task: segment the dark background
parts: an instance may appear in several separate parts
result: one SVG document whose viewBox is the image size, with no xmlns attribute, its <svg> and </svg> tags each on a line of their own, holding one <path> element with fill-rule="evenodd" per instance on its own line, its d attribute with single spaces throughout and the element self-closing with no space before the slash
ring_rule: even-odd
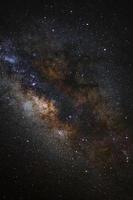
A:
<svg viewBox="0 0 133 200">
<path fill-rule="evenodd" d="M 102 193 L 90 187 L 90 193 L 87 192 L 88 197 L 84 197 L 84 190 L 87 190 L 84 182 L 75 176 L 72 181 L 70 176 L 66 180 L 66 182 L 62 181 L 61 184 L 57 183 L 57 177 L 60 170 L 60 166 L 55 169 L 54 164 L 49 170 L 49 162 L 43 161 L 43 156 L 36 152 L 37 147 L 35 140 L 27 146 L 24 146 L 25 142 L 25 138 L 27 138 L 28 132 L 27 128 L 20 123 L 21 119 L 20 115 L 15 120 L 16 113 L 13 114 L 14 110 L 10 110 L 0 101 L 0 180 L 1 184 L 0 188 L 1 192 L 0 195 L 1 195 L 0 199 L 15 199 L 19 200 L 32 199 L 44 199 L 52 197 L 55 199 L 90 199 L 114 199 L 121 200 L 132 199 L 132 181 L 129 174 L 128 182 L 124 176 L 125 175 L 119 177 L 116 181 L 114 178 L 114 184 L 113 188 L 116 188 L 116 192 L 109 189 Z M 132 66 L 133 62 L 133 47 L 132 43 L 133 37 L 133 26 L 132 22 L 133 18 L 132 3 L 131 1 L 113 1 L 109 0 L 103 1 L 104 0 L 84 1 L 70 1 L 66 0 L 66 1 L 11 1 L 0 1 L 0 33 L 6 37 L 16 35 L 22 25 L 31 19 L 47 16 L 51 18 L 55 18 L 63 24 L 68 24 L 73 27 L 75 27 L 81 23 L 92 19 L 94 23 L 101 23 L 103 27 L 109 31 L 110 29 L 117 33 L 120 41 L 123 42 L 126 37 L 129 41 L 126 47 L 126 55 L 122 62 L 126 67 L 124 69 L 125 74 L 123 78 L 123 108 L 125 113 L 128 113 L 129 117 L 129 123 L 132 124 L 133 107 L 132 103 L 133 97 L 133 92 L 132 88 L 133 80 L 133 70 Z M 127 31 L 123 33 L 123 27 L 126 27 Z M 12 141 L 12 137 L 17 137 L 17 140 Z M 72 16 L 68 11 L 73 10 Z M 45 159 L 47 161 L 47 154 Z M 16 129 L 16 123 L 17 125 L 17 132 Z M 62 171 L 61 173 L 66 173 Z"/>
<path fill-rule="evenodd" d="M 67 23 L 71 23 L 75 24 L 75 22 L 79 20 L 77 19 L 80 17 L 87 20 L 92 14 L 96 21 L 97 20 L 98 20 L 101 15 L 103 15 L 104 20 L 108 25 L 109 28 L 111 21 L 113 21 L 113 15 L 116 15 L 118 21 L 124 25 L 124 24 L 130 28 L 131 30 L 132 28 L 132 2 L 130 1 L 111 1 L 113 0 L 105 1 L 104 0 L 84 1 L 80 2 L 76 1 L 70 1 L 66 0 L 67 1 L 13 1 L 1 1 L 0 11 L 1 15 L 0 21 L 2 26 L 4 30 L 9 30 L 10 32 L 13 28 L 17 30 L 19 28 L 19 24 L 23 22 L 23 23 L 26 22 L 29 17 L 42 17 L 45 15 L 54 18 L 54 17 L 64 21 Z M 67 14 L 69 10 L 73 10 L 73 14 L 71 15 Z M 130 35 L 132 35 L 131 33 L 130 31 Z"/>
</svg>

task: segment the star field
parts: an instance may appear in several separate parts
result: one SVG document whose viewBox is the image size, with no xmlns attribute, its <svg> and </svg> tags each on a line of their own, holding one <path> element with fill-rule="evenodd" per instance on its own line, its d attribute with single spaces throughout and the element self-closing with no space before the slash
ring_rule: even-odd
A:
<svg viewBox="0 0 133 200">
<path fill-rule="evenodd" d="M 38 4 L 39 8 L 34 9 L 34 2 L 32 12 L 29 7 L 22 13 L 15 10 L 11 18 L 5 17 L 5 21 L 0 27 L 1 32 L 0 41 L 0 108 L 1 140 L 0 145 L 1 157 L 0 166 L 2 185 L 3 185 L 1 193 L 2 199 L 10 199 L 12 194 L 13 199 L 33 199 L 33 197 L 41 199 L 49 198 L 53 195 L 58 199 L 107 199 L 111 200 L 116 199 L 132 199 L 132 158 L 133 154 L 132 119 L 132 60 L 131 51 L 130 24 L 123 20 L 123 16 L 117 7 L 113 7 L 108 13 L 107 5 L 99 1 L 96 3 L 91 1 L 84 5 L 69 3 L 46 3 Z M 3 28 L 10 19 L 11 23 L 7 29 Z M 14 4 L 13 10 L 18 5 Z M 12 22 L 15 18 L 14 26 Z M 6 191 L 9 186 L 9 192 Z"/>
</svg>

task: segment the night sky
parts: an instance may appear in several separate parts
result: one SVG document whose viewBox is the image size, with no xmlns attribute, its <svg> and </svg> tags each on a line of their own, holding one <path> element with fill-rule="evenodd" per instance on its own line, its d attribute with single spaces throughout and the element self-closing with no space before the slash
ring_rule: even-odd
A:
<svg viewBox="0 0 133 200">
<path fill-rule="evenodd" d="M 133 200 L 133 99 L 133 45 L 132 6 L 130 1 L 116 1 L 92 0 L 77 2 L 65 0 L 60 1 L 45 1 L 13 1 L 0 3 L 0 200 L 19 200 L 48 199 L 69 200 L 73 199 L 88 200 Z"/>
</svg>

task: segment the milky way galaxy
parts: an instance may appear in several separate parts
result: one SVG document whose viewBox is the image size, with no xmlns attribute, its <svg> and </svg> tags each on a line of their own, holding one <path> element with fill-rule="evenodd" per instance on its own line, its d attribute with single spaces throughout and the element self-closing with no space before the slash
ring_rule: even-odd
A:
<svg viewBox="0 0 133 200">
<path fill-rule="evenodd" d="M 98 199 L 96 192 L 100 198 L 111 199 L 116 199 L 117 192 L 123 190 L 123 186 L 120 181 L 124 179 L 128 185 L 126 178 L 131 170 L 132 166 L 133 146 L 131 133 L 132 129 L 130 123 L 131 119 L 125 110 L 124 100 L 127 96 L 124 93 L 123 81 L 125 78 L 124 64 L 120 51 L 122 43 L 117 37 L 114 30 L 100 27 L 100 24 L 91 26 L 94 19 L 90 19 L 90 22 L 83 23 L 81 19 L 82 28 L 78 24 L 76 30 L 73 25 L 63 24 L 58 20 L 45 17 L 32 18 L 19 28 L 18 32 L 7 36 L 1 34 L 0 49 L 0 92 L 1 112 L 3 116 L 3 122 L 8 121 L 8 126 L 12 128 L 9 138 L 11 137 L 9 144 L 14 145 L 13 152 L 21 151 L 22 160 L 24 160 L 24 169 L 29 171 L 33 178 L 28 182 L 31 192 L 22 192 L 15 194 L 20 199 L 25 199 L 22 194 L 29 194 L 29 200 L 32 192 L 39 197 L 43 197 L 52 191 L 57 195 L 58 199 L 64 199 L 68 196 L 75 197 L 71 193 L 72 188 L 76 187 L 79 198 L 88 199 L 89 195 L 93 199 Z M 16 182 L 24 182 L 27 180 L 19 177 L 20 173 L 16 172 Z M 12 154 L 9 147 L 8 156 L 12 158 Z M 18 165 L 16 160 L 14 169 L 19 169 Z M 74 12 L 70 10 L 70 16 Z M 10 142 L 15 140 L 16 148 L 14 143 Z M 5 192 L 3 199 L 7 196 Z M 57 188 L 54 190 L 50 187 Z"/>
</svg>

